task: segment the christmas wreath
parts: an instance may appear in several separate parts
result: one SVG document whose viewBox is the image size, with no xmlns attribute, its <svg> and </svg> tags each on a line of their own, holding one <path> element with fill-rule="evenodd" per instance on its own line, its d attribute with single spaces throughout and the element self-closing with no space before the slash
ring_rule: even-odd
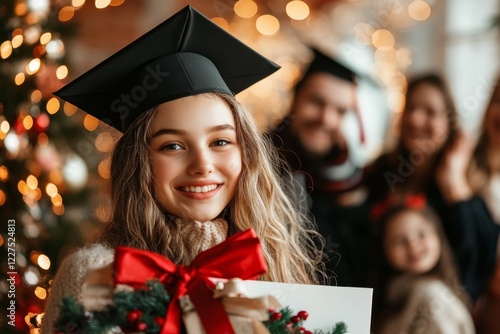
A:
<svg viewBox="0 0 500 334">
<path fill-rule="evenodd" d="M 296 314 L 288 307 L 283 307 L 271 296 L 256 298 L 247 298 L 242 280 L 255 279 L 266 271 L 265 261 L 258 238 L 251 229 L 229 237 L 222 243 L 199 254 L 189 266 L 178 266 L 159 254 L 125 247 L 118 247 L 115 251 L 115 260 L 112 268 L 103 268 L 100 275 L 91 274 L 84 285 L 81 302 L 72 297 L 63 297 L 60 315 L 55 327 L 57 333 L 79 332 L 84 333 L 130 333 L 161 334 L 186 332 L 190 334 L 197 333 L 269 333 L 273 334 L 312 333 L 302 326 L 309 314 L 305 311 L 301 311 Z M 338 334 L 347 333 L 347 326 L 340 321 L 327 333 Z M 113 285 L 100 284 L 107 281 L 101 276 L 110 277 L 112 272 Z M 232 279 L 225 278 L 240 277 Z"/>
</svg>

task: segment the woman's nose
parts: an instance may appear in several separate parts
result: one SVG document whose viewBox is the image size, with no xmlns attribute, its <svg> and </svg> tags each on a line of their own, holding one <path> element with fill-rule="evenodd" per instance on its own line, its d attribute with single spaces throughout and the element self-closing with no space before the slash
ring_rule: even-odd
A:
<svg viewBox="0 0 500 334">
<path fill-rule="evenodd" d="M 204 149 L 197 149 L 192 151 L 190 158 L 189 165 L 187 170 L 190 175 L 206 175 L 212 172 L 214 168 L 212 158 L 210 152 Z"/>
<path fill-rule="evenodd" d="M 412 125 L 410 126 L 416 127 L 420 126 L 425 123 L 425 119 L 426 115 L 425 111 L 421 108 L 416 107 L 416 108 L 407 111 L 406 114 L 407 124 Z"/>
</svg>

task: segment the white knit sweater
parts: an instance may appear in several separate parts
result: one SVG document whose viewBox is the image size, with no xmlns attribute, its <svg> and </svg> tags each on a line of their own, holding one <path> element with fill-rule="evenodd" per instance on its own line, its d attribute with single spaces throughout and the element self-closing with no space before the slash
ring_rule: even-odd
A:
<svg viewBox="0 0 500 334">
<path fill-rule="evenodd" d="M 59 316 L 60 310 L 60 305 L 61 301 L 64 296 L 74 296 L 81 302 L 81 292 L 83 283 L 88 273 L 92 270 L 106 266 L 113 262 L 114 258 L 114 250 L 101 244 L 92 244 L 79 250 L 65 258 L 61 265 L 55 278 L 51 289 L 42 324 L 42 333 L 47 334 L 54 334 L 54 325 Z"/>
</svg>

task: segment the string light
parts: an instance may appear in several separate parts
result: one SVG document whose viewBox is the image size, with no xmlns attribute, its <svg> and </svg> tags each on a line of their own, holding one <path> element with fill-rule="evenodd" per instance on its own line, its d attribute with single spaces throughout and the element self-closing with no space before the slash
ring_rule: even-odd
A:
<svg viewBox="0 0 500 334">
<path fill-rule="evenodd" d="M 25 74 L 23 73 L 19 73 L 14 77 L 14 81 L 17 86 L 19 86 L 23 84 L 25 80 Z"/>
<path fill-rule="evenodd" d="M 47 290 L 39 286 L 38 285 L 35 289 L 34 293 L 38 298 L 42 300 L 46 299 L 47 295 Z"/>
<path fill-rule="evenodd" d="M 408 7 L 408 13 L 410 17 L 416 21 L 424 21 L 430 17 L 431 13 L 431 7 L 424 1 L 420 0 L 416 0 L 412 2 L 411 2 Z"/>
<path fill-rule="evenodd" d="M 0 181 L 1 181 L 5 182 L 8 178 L 9 175 L 8 170 L 6 166 L 0 166 Z"/>
<path fill-rule="evenodd" d="M 28 116 L 24 117 L 22 123 L 26 130 L 30 130 L 32 128 L 33 124 L 33 119 L 30 115 L 26 115 Z"/>
<path fill-rule="evenodd" d="M 125 0 L 111 0 L 110 5 L 110 6 L 114 6 L 115 7 L 119 6 L 123 4 Z"/>
<path fill-rule="evenodd" d="M 53 40 L 49 41 L 45 47 L 46 51 L 51 59 L 59 59 L 63 57 L 65 52 L 65 50 L 64 43 L 59 39 L 51 39 Z"/>
<path fill-rule="evenodd" d="M 99 124 L 99 120 L 93 116 L 89 114 L 87 114 L 84 119 L 84 123 L 83 124 L 85 128 L 89 131 L 93 131 L 97 128 Z"/>
<path fill-rule="evenodd" d="M 52 183 L 49 182 L 46 186 L 46 193 L 51 197 L 53 197 L 58 194 L 58 190 L 56 185 Z"/>
<path fill-rule="evenodd" d="M 52 38 L 52 34 L 50 32 L 46 32 L 40 36 L 40 43 L 43 45 L 45 45 L 50 42 Z"/>
<path fill-rule="evenodd" d="M 0 123 L 0 131 L 6 134 L 8 133 L 10 129 L 10 125 L 8 121 L 4 120 Z"/>
<path fill-rule="evenodd" d="M 293 0 L 295 1 L 290 1 L 286 6 L 286 12 L 289 17 L 295 20 L 303 20 L 307 18 L 309 16 L 310 12 L 309 6 L 304 2 L 299 0 Z"/>
<path fill-rule="evenodd" d="M 48 136 L 44 133 L 40 133 L 37 138 L 37 142 L 40 147 L 44 147 L 48 145 L 49 141 Z"/>
<path fill-rule="evenodd" d="M 46 108 L 48 113 L 50 114 L 54 114 L 58 111 L 60 107 L 60 103 L 58 99 L 54 97 L 55 98 L 51 98 L 47 103 Z"/>
<path fill-rule="evenodd" d="M 59 216 L 62 216 L 64 214 L 65 210 L 64 204 L 63 206 L 62 204 L 58 206 L 53 206 L 52 209 L 55 214 Z"/>
<path fill-rule="evenodd" d="M 12 46 L 13 48 L 17 48 L 22 45 L 24 39 L 23 35 L 17 35 L 13 37 L 12 42 Z"/>
<path fill-rule="evenodd" d="M 33 103 L 37 103 L 41 101 L 42 97 L 42 95 L 41 91 L 37 89 L 38 90 L 35 90 L 31 93 L 30 98 Z"/>
<path fill-rule="evenodd" d="M 391 32 L 385 29 L 379 29 L 374 32 L 372 36 L 372 42 L 373 44 L 377 49 L 386 50 L 393 48 L 395 40 Z"/>
<path fill-rule="evenodd" d="M 51 198 L 51 202 L 52 202 L 54 206 L 58 206 L 62 205 L 63 201 L 62 202 L 62 198 L 60 194 L 57 194 L 52 197 Z"/>
<path fill-rule="evenodd" d="M 66 102 L 65 101 L 63 108 L 64 113 L 68 116 L 72 116 L 78 109 L 78 108 L 70 103 Z"/>
<path fill-rule="evenodd" d="M 227 20 L 221 17 L 215 17 L 211 19 L 211 20 L 220 27 L 226 30 L 229 30 L 229 24 Z"/>
<path fill-rule="evenodd" d="M 243 18 L 250 18 L 254 16 L 257 12 L 258 11 L 258 7 L 256 3 L 254 1 L 250 0 L 240 0 L 236 2 L 234 6 L 234 10 L 235 14 Z"/>
<path fill-rule="evenodd" d="M 24 16 L 28 12 L 28 8 L 26 4 L 27 3 L 22 2 L 18 2 L 15 7 L 14 10 L 16 15 L 19 16 Z"/>
<path fill-rule="evenodd" d="M 387 104 L 390 110 L 398 113 L 402 111 L 404 105 L 405 97 L 399 90 L 393 90 L 388 93 L 387 98 Z"/>
<path fill-rule="evenodd" d="M 35 73 L 40 69 L 41 63 L 40 59 L 39 58 L 35 58 L 31 60 L 26 67 L 26 72 L 30 75 L 34 74 Z"/>
<path fill-rule="evenodd" d="M 27 178 L 26 183 L 30 189 L 34 190 L 36 189 L 38 185 L 38 181 L 36 177 L 33 175 L 29 175 Z"/>
<path fill-rule="evenodd" d="M 5 59 L 9 57 L 12 53 L 12 45 L 11 41 L 4 41 L 0 46 L 0 55 L 2 59 Z"/>
<path fill-rule="evenodd" d="M 101 132 L 97 137 L 95 141 L 95 145 L 98 151 L 105 153 L 111 151 L 113 147 L 114 141 L 113 136 L 108 132 Z"/>
<path fill-rule="evenodd" d="M 78 8 L 84 5 L 85 1 L 86 0 L 72 0 L 72 6 L 76 8 Z"/>
<path fill-rule="evenodd" d="M 95 7 L 98 9 L 103 9 L 110 5 L 111 1 L 112 0 L 95 0 Z"/>
<path fill-rule="evenodd" d="M 45 269 L 43 270 L 47 270 L 49 269 L 51 265 L 51 261 L 50 261 L 49 257 L 44 254 L 40 254 L 42 255 L 38 256 L 37 262 L 40 268 Z"/>
<path fill-rule="evenodd" d="M 5 192 L 4 193 L 1 189 L 0 192 L 0 206 L 3 206 L 4 205 L 6 201 L 6 197 Z M 3 243 L 3 238 L 1 238 L 0 241 L 0 247 Z"/>
<path fill-rule="evenodd" d="M 104 179 L 109 179 L 111 175 L 110 174 L 110 161 L 106 159 L 101 161 L 98 166 L 98 172 L 100 176 Z"/>
<path fill-rule="evenodd" d="M 66 7 L 61 8 L 58 14 L 58 19 L 62 22 L 66 22 L 70 20 L 74 17 L 75 11 L 74 7 L 70 6 L 66 6 Z"/>
<path fill-rule="evenodd" d="M 269 14 L 267 14 L 260 16 L 256 21 L 256 27 L 258 32 L 264 35 L 269 35 L 267 36 L 273 35 L 279 31 L 280 25 L 279 20 L 275 17 Z"/>
<path fill-rule="evenodd" d="M 18 191 L 23 195 L 27 195 L 29 191 L 29 187 L 28 186 L 24 180 L 22 180 L 18 182 Z"/>
<path fill-rule="evenodd" d="M 63 65 L 62 65 L 58 67 L 56 71 L 56 77 L 60 80 L 61 80 L 67 77 L 68 73 L 68 69 L 67 66 Z"/>
</svg>

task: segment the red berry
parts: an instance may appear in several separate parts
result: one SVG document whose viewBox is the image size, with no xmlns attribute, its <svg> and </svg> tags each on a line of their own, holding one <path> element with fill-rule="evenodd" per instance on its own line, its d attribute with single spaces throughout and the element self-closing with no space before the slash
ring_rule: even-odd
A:
<svg viewBox="0 0 500 334">
<path fill-rule="evenodd" d="M 306 311 L 299 311 L 297 315 L 297 316 L 303 320 L 307 320 L 308 316 L 308 312 Z"/>
<path fill-rule="evenodd" d="M 164 318 L 160 316 L 156 316 L 155 319 L 155 323 L 159 326 L 161 327 L 163 325 L 164 319 Z"/>
<path fill-rule="evenodd" d="M 142 321 L 138 323 L 136 327 L 137 329 L 138 330 L 142 332 L 146 330 L 148 327 L 148 326 L 144 321 L 143 323 Z"/>
<path fill-rule="evenodd" d="M 298 332 L 298 333 L 303 334 L 304 334 L 306 330 L 304 329 L 306 328 L 300 327 L 297 328 Z"/>
<path fill-rule="evenodd" d="M 301 318 L 296 315 L 294 317 L 293 315 L 290 319 L 291 322 L 293 323 L 297 323 L 302 320 L 301 319 Z"/>
<path fill-rule="evenodd" d="M 269 314 L 271 314 L 275 313 L 275 310 L 271 308 L 269 308 L 268 311 Z"/>
<path fill-rule="evenodd" d="M 314 333 L 308 330 L 305 330 L 304 334 L 314 334 Z"/>
<path fill-rule="evenodd" d="M 270 318 L 272 319 L 270 320 L 274 320 L 278 321 L 282 319 L 282 313 L 278 312 L 271 314 Z"/>
<path fill-rule="evenodd" d="M 134 311 L 130 311 L 127 315 L 127 320 L 131 323 L 133 323 L 137 321 L 142 315 L 142 311 L 138 310 L 132 310 Z"/>
</svg>

